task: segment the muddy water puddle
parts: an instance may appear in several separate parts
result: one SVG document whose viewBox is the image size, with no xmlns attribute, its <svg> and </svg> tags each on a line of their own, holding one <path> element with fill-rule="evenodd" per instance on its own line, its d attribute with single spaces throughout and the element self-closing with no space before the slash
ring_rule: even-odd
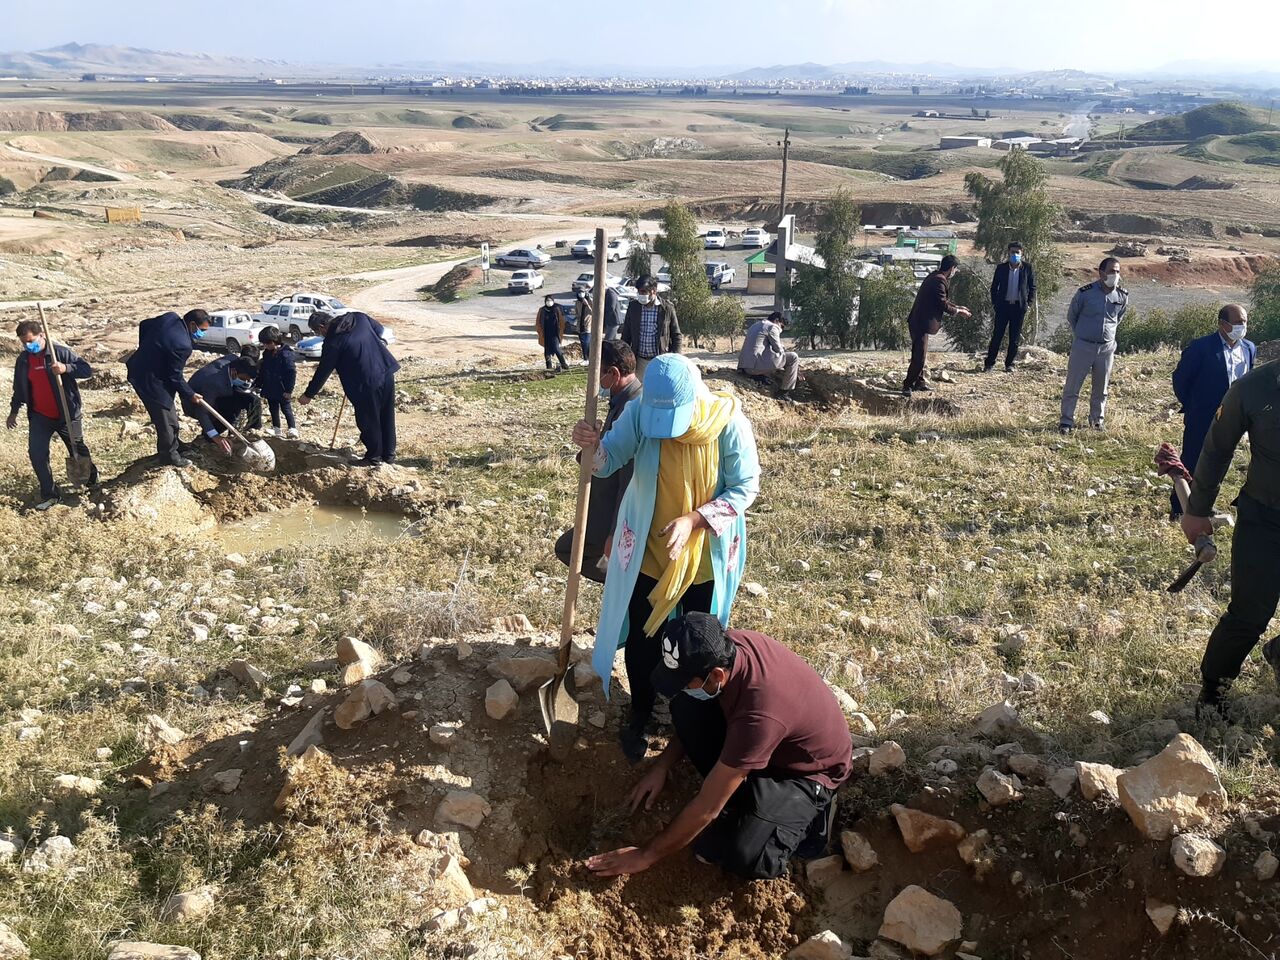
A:
<svg viewBox="0 0 1280 960">
<path fill-rule="evenodd" d="M 305 502 L 277 511 L 259 514 L 247 519 L 221 524 L 217 529 L 217 535 L 227 549 L 243 552 L 264 553 L 283 548 L 335 545 L 352 536 L 369 536 L 384 540 L 395 540 L 405 533 L 411 524 L 399 514 L 370 512 L 358 507 L 344 506 L 328 506 Z"/>
</svg>

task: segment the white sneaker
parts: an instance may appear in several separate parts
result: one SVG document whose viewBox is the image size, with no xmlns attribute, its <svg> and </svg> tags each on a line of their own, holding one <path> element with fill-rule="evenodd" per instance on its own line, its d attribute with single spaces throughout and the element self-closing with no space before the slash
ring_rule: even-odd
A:
<svg viewBox="0 0 1280 960">
<path fill-rule="evenodd" d="M 288 428 L 288 437 L 292 439 L 298 439 L 300 435 L 298 430 L 295 426 L 295 428 Z"/>
<path fill-rule="evenodd" d="M 278 427 L 274 427 L 272 432 L 274 437 L 279 438 L 284 436 L 282 429 Z"/>
<path fill-rule="evenodd" d="M 38 503 L 34 507 L 35 510 L 43 512 L 47 511 L 60 502 L 59 497 L 55 495 L 55 496 Z"/>
</svg>

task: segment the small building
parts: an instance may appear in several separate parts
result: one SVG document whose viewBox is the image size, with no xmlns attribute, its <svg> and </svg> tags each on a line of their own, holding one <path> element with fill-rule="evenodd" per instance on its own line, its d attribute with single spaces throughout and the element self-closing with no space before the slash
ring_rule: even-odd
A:
<svg viewBox="0 0 1280 960">
<path fill-rule="evenodd" d="M 992 147 L 992 139 L 988 137 L 968 136 L 941 136 L 938 149 L 987 148 Z"/>
<path fill-rule="evenodd" d="M 1038 144 L 1043 142 L 1041 138 L 1029 136 L 1021 136 L 1001 139 L 997 140 L 992 144 L 993 148 L 999 150 L 1007 152 L 1013 150 L 1020 149 L 1025 150 L 1030 148 L 1034 144 Z"/>
<path fill-rule="evenodd" d="M 1053 140 L 1046 140 L 1031 144 L 1027 149 L 1036 155 L 1049 156 L 1066 156 L 1079 151 L 1083 143 L 1081 138 L 1060 138 Z"/>
<path fill-rule="evenodd" d="M 775 291 L 776 275 L 776 265 L 766 260 L 768 250 L 762 249 L 746 260 L 747 274 L 747 294 L 771 294 Z"/>
</svg>

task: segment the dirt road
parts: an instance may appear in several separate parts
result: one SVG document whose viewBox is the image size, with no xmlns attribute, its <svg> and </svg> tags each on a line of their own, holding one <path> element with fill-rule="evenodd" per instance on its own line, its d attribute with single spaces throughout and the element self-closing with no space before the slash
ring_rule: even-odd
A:
<svg viewBox="0 0 1280 960">
<path fill-rule="evenodd" d="M 138 180 L 136 176 L 117 170 L 85 163 L 67 158 L 25 151 L 6 143 L 3 148 L 24 159 L 39 161 L 73 169 L 86 171 L 123 182 Z"/>
</svg>

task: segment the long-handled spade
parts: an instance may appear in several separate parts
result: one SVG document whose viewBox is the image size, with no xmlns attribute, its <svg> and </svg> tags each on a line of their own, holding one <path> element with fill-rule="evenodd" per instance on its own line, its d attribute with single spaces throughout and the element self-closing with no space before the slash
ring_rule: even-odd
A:
<svg viewBox="0 0 1280 960">
<path fill-rule="evenodd" d="M 564 760 L 576 739 L 579 711 L 568 677 L 577 596 L 580 584 L 592 473 L 592 458 L 585 450 L 580 457 L 578 490 L 569 568 L 556 675 L 539 688 L 538 695 L 543 721 L 548 734 L 551 755 L 558 760 Z M 591 337 L 585 412 L 587 423 L 595 423 L 599 390 L 604 300 L 602 296 L 594 299 L 591 323 Z M 597 256 L 595 267 L 595 290 L 605 289 L 605 257 Z M 605 229 L 596 230 L 596 251 L 605 250 L 607 245 Z"/>
<path fill-rule="evenodd" d="M 67 428 L 70 454 L 66 461 L 66 469 L 69 485 L 74 486 L 83 486 L 89 483 L 94 471 L 94 467 L 91 457 L 80 455 L 77 448 L 83 439 L 83 435 L 77 435 L 76 429 L 77 421 L 72 420 L 64 386 L 61 376 L 53 376 L 50 369 L 51 377 L 55 384 L 58 396 L 59 408 Z M 56 361 L 53 336 L 50 331 L 42 304 L 36 303 L 45 342 L 46 362 L 51 365 Z"/>
<path fill-rule="evenodd" d="M 230 431 L 246 447 L 242 455 L 249 465 L 266 473 L 274 471 L 276 460 L 274 450 L 263 439 L 251 442 L 247 439 L 211 405 L 201 399 L 200 403 L 213 417 Z"/>
</svg>

